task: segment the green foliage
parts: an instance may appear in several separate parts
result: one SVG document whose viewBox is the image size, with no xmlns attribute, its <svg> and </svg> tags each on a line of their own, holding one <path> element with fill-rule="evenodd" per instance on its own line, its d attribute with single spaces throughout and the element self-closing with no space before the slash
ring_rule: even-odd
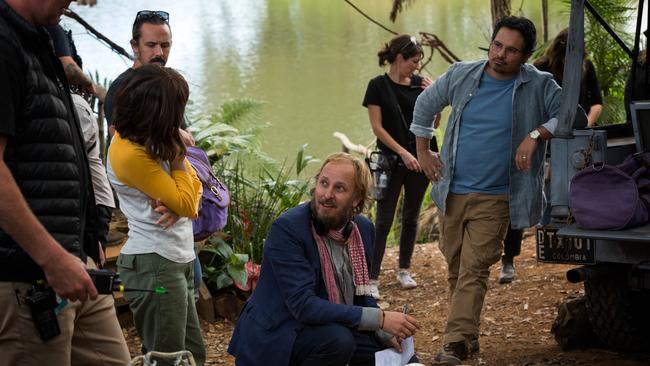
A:
<svg viewBox="0 0 650 366">
<path fill-rule="evenodd" d="M 225 231 L 228 235 L 228 240 L 236 252 L 247 253 L 254 262 L 261 263 L 264 240 L 273 221 L 285 211 L 299 204 L 307 196 L 311 180 L 300 178 L 302 172 L 308 164 L 316 160 L 312 157 L 305 154 L 306 145 L 303 145 L 297 154 L 295 166 L 295 177 L 291 175 L 292 167 L 282 164 L 277 170 L 272 166 L 263 166 L 259 168 L 253 178 L 245 167 L 246 161 L 241 158 L 233 161 L 226 161 L 226 165 L 221 168 L 223 182 L 228 186 L 231 193 L 231 202 L 228 221 Z"/>
<path fill-rule="evenodd" d="M 625 123 L 625 114 L 623 102 L 624 87 L 630 63 L 629 57 L 589 12 L 585 9 L 585 47 L 591 60 L 594 64 L 601 88 L 604 96 L 603 113 L 599 120 L 599 124 Z M 638 3 L 630 0 L 591 0 L 590 2 L 597 11 L 607 22 L 630 48 L 633 43 L 633 35 L 627 32 L 625 27 L 634 10 L 633 4 Z M 565 0 L 566 5 L 570 10 L 570 0 Z"/>
<path fill-rule="evenodd" d="M 249 259 L 248 255 L 236 253 L 223 239 L 212 236 L 208 241 L 206 247 L 203 248 L 203 252 L 207 252 L 211 254 L 211 258 L 203 269 L 203 275 L 207 280 L 208 285 L 214 292 L 237 283 L 242 286 L 246 285 L 247 279 L 247 274 L 245 266 Z"/>
<path fill-rule="evenodd" d="M 258 140 L 260 133 L 268 125 L 256 123 L 254 119 L 263 103 L 246 99 L 230 101 L 223 104 L 216 113 L 192 121 L 190 125 L 198 146 L 207 152 L 220 179 L 228 188 L 231 194 L 227 225 L 224 229 L 224 234 L 221 238 L 212 237 L 204 250 L 210 253 L 210 259 L 204 266 L 204 275 L 211 290 L 216 291 L 235 284 L 244 285 L 247 281 L 245 264 L 249 261 L 261 263 L 264 241 L 272 222 L 285 211 L 297 205 L 308 196 L 311 180 L 301 177 L 306 167 L 316 160 L 305 153 L 307 145 L 301 146 L 292 165 L 279 164 L 262 152 Z"/>
<path fill-rule="evenodd" d="M 249 99 L 226 101 L 216 113 L 206 116 L 202 116 L 190 123 L 189 129 L 194 135 L 197 145 L 205 150 L 212 162 L 233 154 L 247 155 L 249 159 L 266 164 L 273 163 L 272 159 L 267 156 L 262 152 L 257 138 L 268 125 L 267 123 L 253 123 L 252 120 L 258 115 L 258 111 L 264 103 Z"/>
<path fill-rule="evenodd" d="M 585 25 L 585 45 L 594 64 L 606 102 L 603 106 L 603 114 L 600 119 L 604 124 L 625 122 L 625 114 L 623 100 L 624 89 L 630 62 L 629 57 L 588 11 L 587 21 Z M 631 47 L 634 37 L 624 29 L 634 8 L 630 6 L 633 2 L 629 0 L 595 0 L 591 2 L 599 14 L 607 21 L 626 44 Z"/>
</svg>

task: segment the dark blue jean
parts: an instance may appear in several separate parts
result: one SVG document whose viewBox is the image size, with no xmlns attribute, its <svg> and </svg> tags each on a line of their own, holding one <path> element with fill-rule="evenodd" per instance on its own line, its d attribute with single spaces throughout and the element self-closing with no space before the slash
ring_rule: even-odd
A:
<svg viewBox="0 0 650 366">
<path fill-rule="evenodd" d="M 342 365 L 359 366 L 371 366 L 375 364 L 374 353 L 387 348 L 376 340 L 372 332 L 356 332 L 347 327 L 337 324 L 306 326 L 298 332 L 293 348 L 289 366 L 338 366 Z M 415 355 L 410 362 L 417 362 Z"/>
</svg>

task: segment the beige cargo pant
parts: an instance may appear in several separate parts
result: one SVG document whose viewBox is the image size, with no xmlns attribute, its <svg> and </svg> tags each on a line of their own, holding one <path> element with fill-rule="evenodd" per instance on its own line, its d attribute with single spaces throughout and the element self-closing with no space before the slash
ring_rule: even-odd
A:
<svg viewBox="0 0 650 366">
<path fill-rule="evenodd" d="M 101 295 L 95 300 L 82 303 L 78 301 L 69 303 L 57 316 L 61 334 L 46 342 L 42 341 L 32 319 L 30 309 L 25 300 L 30 284 L 15 282 L 0 282 L 0 349 L 3 353 L 0 357 L 0 366 L 47 365 L 68 366 L 66 365 L 92 366 L 96 365 L 109 366 L 126 365 L 130 360 L 130 355 L 120 326 L 117 319 L 112 295 Z M 89 263 L 88 267 L 96 268 L 93 264 Z"/>
<path fill-rule="evenodd" d="M 504 240 L 509 224 L 509 214 L 508 195 L 493 195 L 477 193 L 458 195 L 450 193 L 447 198 L 445 214 L 441 216 L 441 238 L 439 247 L 448 265 L 448 278 L 450 299 L 449 314 L 443 340 L 444 344 L 463 341 L 467 343 L 473 337 L 479 334 L 480 316 L 486 293 L 490 266 L 500 259 Z"/>
</svg>

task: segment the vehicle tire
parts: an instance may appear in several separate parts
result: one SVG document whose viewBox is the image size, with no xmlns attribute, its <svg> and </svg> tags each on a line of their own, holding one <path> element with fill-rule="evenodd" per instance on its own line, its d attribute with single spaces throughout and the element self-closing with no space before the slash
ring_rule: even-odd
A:
<svg viewBox="0 0 650 366">
<path fill-rule="evenodd" d="M 627 278 L 628 268 L 620 267 L 615 270 L 607 270 L 607 274 L 596 275 L 584 282 L 587 300 L 587 312 L 594 331 L 603 343 L 608 347 L 624 351 L 638 351 L 650 349 L 650 298 L 647 292 L 629 290 Z"/>
</svg>

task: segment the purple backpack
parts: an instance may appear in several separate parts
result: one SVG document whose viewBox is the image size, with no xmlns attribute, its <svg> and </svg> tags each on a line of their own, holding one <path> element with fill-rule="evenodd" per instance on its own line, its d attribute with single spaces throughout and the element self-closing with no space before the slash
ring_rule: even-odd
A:
<svg viewBox="0 0 650 366">
<path fill-rule="evenodd" d="M 569 189 L 569 204 L 573 216 L 578 226 L 584 229 L 605 229 L 618 230 L 644 224 L 649 221 L 650 183 L 650 172 L 648 168 L 650 164 L 650 153 L 643 153 L 630 155 L 620 164 L 616 166 L 605 165 L 598 167 L 590 166 L 575 174 L 571 181 Z"/>
<path fill-rule="evenodd" d="M 230 201 L 230 193 L 224 184 L 220 182 L 213 172 L 206 153 L 200 148 L 191 146 L 187 148 L 186 157 L 193 167 L 198 177 L 202 184 L 203 190 L 199 210 L 199 215 L 197 219 L 193 221 L 193 232 L 195 241 L 199 241 L 205 239 L 214 233 L 224 228 L 227 222 L 228 208 Z"/>
</svg>

